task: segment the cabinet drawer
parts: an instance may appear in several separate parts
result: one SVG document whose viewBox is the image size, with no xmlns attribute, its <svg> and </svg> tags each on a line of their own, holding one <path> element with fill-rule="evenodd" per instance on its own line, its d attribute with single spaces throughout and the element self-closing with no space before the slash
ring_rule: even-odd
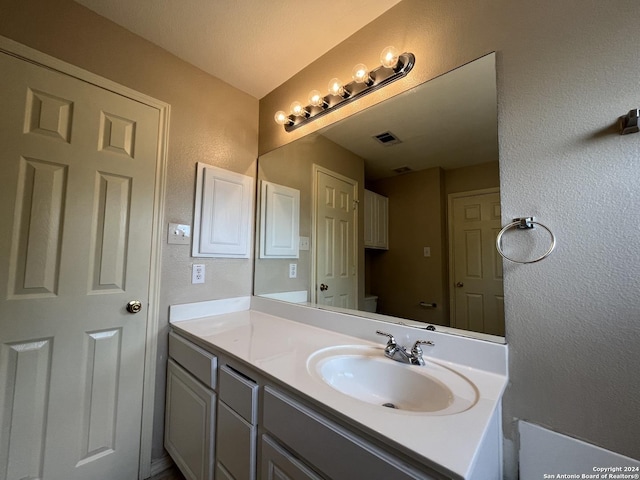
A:
<svg viewBox="0 0 640 480">
<path fill-rule="evenodd" d="M 216 379 L 217 357 L 173 332 L 169 333 L 169 356 L 172 358 L 199 380 L 211 389 L 216 389 Z"/>
<path fill-rule="evenodd" d="M 261 480 L 277 480 L 281 479 L 300 480 L 323 480 L 319 476 L 277 444 L 277 443 L 267 435 L 263 435 L 261 445 Z"/>
<path fill-rule="evenodd" d="M 277 390 L 267 386 L 264 390 L 263 427 L 324 475 L 334 479 L 361 478 L 369 480 L 385 480 L 436 479 L 442 476 L 433 476 L 410 466 L 303 405 Z"/>
<path fill-rule="evenodd" d="M 228 474 L 236 480 L 252 480 L 256 478 L 256 436 L 257 427 L 250 424 L 236 413 L 222 401 L 218 401 L 216 443 L 217 447 L 216 460 Z M 216 470 L 222 470 L 218 466 Z"/>
<path fill-rule="evenodd" d="M 254 426 L 257 422 L 257 400 L 258 384 L 240 372 L 226 365 L 220 367 L 219 384 L 219 398 L 229 406 L 237 413 L 248 422 Z"/>
</svg>

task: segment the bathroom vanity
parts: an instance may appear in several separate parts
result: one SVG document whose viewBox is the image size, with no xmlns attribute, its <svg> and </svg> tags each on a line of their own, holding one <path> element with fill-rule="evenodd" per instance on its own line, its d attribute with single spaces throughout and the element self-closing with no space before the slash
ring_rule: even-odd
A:
<svg viewBox="0 0 640 480">
<path fill-rule="evenodd" d="M 384 479 L 501 478 L 500 398 L 506 383 L 506 346 L 365 319 L 255 297 L 172 307 L 167 384 L 165 446 L 187 479 Z M 400 343 L 408 345 L 412 340 L 430 340 L 436 344 L 424 352 L 425 366 L 404 365 L 384 356 L 385 339 L 375 334 L 376 329 L 390 330 Z M 419 388 L 429 384 L 433 395 Z M 355 329 L 369 333 L 352 336 Z"/>
</svg>

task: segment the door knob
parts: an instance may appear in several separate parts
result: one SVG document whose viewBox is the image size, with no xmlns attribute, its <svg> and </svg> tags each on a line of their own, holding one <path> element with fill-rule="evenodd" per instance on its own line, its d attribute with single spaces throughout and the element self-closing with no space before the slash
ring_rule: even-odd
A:
<svg viewBox="0 0 640 480">
<path fill-rule="evenodd" d="M 321 291 L 325 291 L 329 288 L 327 284 L 321 283 L 320 288 Z"/>
<path fill-rule="evenodd" d="M 462 282 L 457 282 L 456 284 L 456 288 L 457 287 L 459 288 L 464 287 L 464 283 Z"/>
<path fill-rule="evenodd" d="M 142 304 L 140 301 L 136 300 L 131 300 L 133 301 L 128 302 L 126 306 L 126 309 L 129 313 L 134 314 L 139 313 L 142 309 Z"/>
</svg>

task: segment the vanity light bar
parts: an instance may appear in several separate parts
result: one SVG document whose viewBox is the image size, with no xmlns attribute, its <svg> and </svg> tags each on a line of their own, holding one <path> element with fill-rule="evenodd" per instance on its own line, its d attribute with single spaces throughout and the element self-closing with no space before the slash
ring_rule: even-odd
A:
<svg viewBox="0 0 640 480">
<path fill-rule="evenodd" d="M 370 72 L 364 64 L 357 64 L 352 71 L 353 80 L 344 86 L 338 78 L 331 79 L 328 87 L 329 93 L 324 96 L 317 90 L 313 90 L 309 96 L 309 104 L 305 107 L 299 102 L 292 102 L 290 109 L 291 113 L 287 115 L 284 111 L 278 111 L 274 116 L 276 123 L 284 126 L 285 131 L 290 132 L 314 120 L 367 94 L 375 91 L 407 75 L 415 65 L 415 57 L 413 53 L 406 52 L 398 55 L 394 47 L 387 47 L 381 54 L 381 65 Z"/>
</svg>

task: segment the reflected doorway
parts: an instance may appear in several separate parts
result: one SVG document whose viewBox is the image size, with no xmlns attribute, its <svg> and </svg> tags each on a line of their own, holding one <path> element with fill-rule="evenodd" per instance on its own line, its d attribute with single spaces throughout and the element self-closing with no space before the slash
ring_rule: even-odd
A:
<svg viewBox="0 0 640 480">
<path fill-rule="evenodd" d="M 500 199 L 499 189 L 485 189 L 474 191 L 450 194 L 448 214 L 449 234 L 449 267 L 451 318 L 451 326 L 457 328 L 495 335 L 504 335 L 504 304 L 502 260 L 495 247 L 496 237 L 501 228 Z"/>
<path fill-rule="evenodd" d="M 314 164 L 314 219 L 313 223 L 314 245 L 314 274 L 313 279 L 316 284 L 312 286 L 313 300 L 319 304 L 352 309 L 357 309 L 357 228 L 357 181 Z"/>
</svg>

